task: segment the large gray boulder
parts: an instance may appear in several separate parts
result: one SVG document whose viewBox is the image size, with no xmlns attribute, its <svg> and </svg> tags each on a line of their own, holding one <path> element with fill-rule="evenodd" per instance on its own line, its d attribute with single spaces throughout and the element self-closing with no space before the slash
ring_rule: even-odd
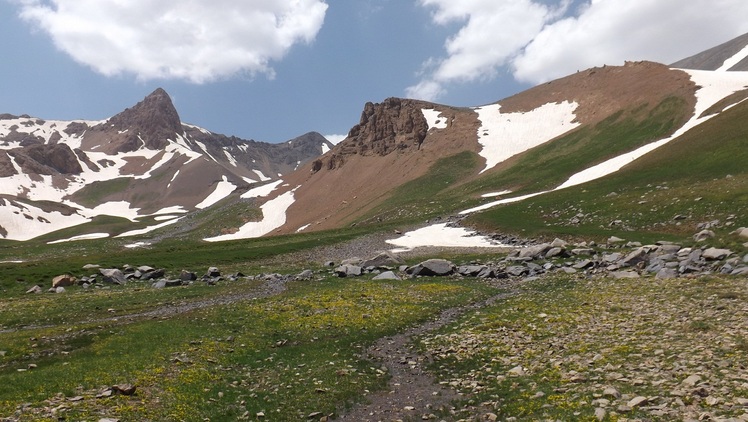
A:
<svg viewBox="0 0 748 422">
<path fill-rule="evenodd" d="M 63 287 L 67 287 L 75 285 L 77 281 L 76 277 L 69 274 L 65 274 L 54 277 L 52 280 L 52 288 Z"/>
<path fill-rule="evenodd" d="M 420 263 L 414 267 L 410 267 L 407 271 L 411 276 L 445 276 L 453 274 L 455 270 L 455 266 L 452 262 L 442 259 L 430 259 Z"/>
<path fill-rule="evenodd" d="M 545 254 L 553 247 L 548 243 L 539 245 L 529 246 L 519 250 L 518 257 L 521 258 L 525 258 L 540 259 L 545 257 Z"/>
<path fill-rule="evenodd" d="M 733 254 L 733 252 L 727 249 L 720 249 L 712 247 L 703 251 L 702 258 L 709 260 L 721 260 Z"/>
<path fill-rule="evenodd" d="M 117 269 L 100 269 L 99 271 L 103 278 L 103 282 L 107 283 L 111 283 L 115 284 L 122 285 L 126 283 L 126 279 L 124 274 L 121 270 Z"/>
<path fill-rule="evenodd" d="M 381 251 L 374 257 L 361 262 L 360 266 L 366 268 L 370 267 L 379 268 L 385 267 L 390 268 L 395 268 L 400 265 L 404 264 L 404 260 L 390 251 Z"/>
<path fill-rule="evenodd" d="M 338 267 L 334 270 L 337 275 L 342 278 L 346 277 L 355 276 L 360 276 L 363 271 L 361 267 L 357 265 L 349 264 L 345 264 Z"/>
</svg>

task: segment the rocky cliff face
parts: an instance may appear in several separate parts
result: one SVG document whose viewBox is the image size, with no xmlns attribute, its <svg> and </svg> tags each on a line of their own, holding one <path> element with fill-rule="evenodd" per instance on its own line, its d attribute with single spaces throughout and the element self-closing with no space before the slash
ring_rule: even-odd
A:
<svg viewBox="0 0 748 422">
<path fill-rule="evenodd" d="M 397 151 L 418 150 L 426 137 L 428 130 L 428 124 L 423 114 L 424 103 L 414 100 L 394 98 L 388 98 L 384 102 L 376 104 L 370 102 L 365 105 L 359 124 L 355 125 L 350 131 L 347 138 L 340 144 L 331 155 L 323 160 L 314 161 L 313 170 L 318 171 L 324 168 L 331 169 L 338 168 L 344 164 L 348 155 L 375 155 L 384 156 Z"/>
</svg>

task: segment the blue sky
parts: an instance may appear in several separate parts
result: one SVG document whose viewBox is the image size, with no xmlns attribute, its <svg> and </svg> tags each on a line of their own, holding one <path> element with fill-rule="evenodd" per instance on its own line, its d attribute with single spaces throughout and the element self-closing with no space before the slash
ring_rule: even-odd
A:
<svg viewBox="0 0 748 422">
<path fill-rule="evenodd" d="M 494 102 L 534 85 L 588 67 L 645 59 L 669 63 L 748 32 L 748 3 L 743 0 L 591 0 L 243 0 L 139 0 L 125 3 L 113 0 L 0 0 L 0 43 L 4 57 L 0 61 L 0 113 L 25 114 L 48 119 L 105 119 L 131 106 L 160 86 L 171 95 L 183 121 L 223 134 L 277 143 L 314 130 L 326 135 L 344 134 L 356 123 L 366 101 L 379 102 L 390 96 L 419 98 L 457 106 L 473 106 Z"/>
</svg>

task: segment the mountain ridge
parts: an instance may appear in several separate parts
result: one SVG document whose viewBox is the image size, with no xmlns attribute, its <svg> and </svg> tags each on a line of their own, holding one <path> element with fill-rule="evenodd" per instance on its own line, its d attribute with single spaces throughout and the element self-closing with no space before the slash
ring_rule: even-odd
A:
<svg viewBox="0 0 748 422">
<path fill-rule="evenodd" d="M 142 101 L 104 121 L 49 121 L 25 115 L 2 114 L 0 121 L 0 173 L 6 180 L 0 193 L 13 200 L 0 207 L 0 221 L 5 239 L 26 240 L 61 229 L 91 222 L 95 216 L 108 215 L 127 219 L 136 227 L 159 214 L 171 215 L 174 221 L 188 212 L 209 206 L 234 192 L 248 189 L 251 185 L 271 181 L 329 150 L 333 146 L 324 137 L 313 131 L 283 143 L 271 144 L 217 134 L 196 126 L 182 123 L 167 92 L 160 88 L 147 95 Z M 60 206 L 51 207 L 50 202 Z"/>
</svg>

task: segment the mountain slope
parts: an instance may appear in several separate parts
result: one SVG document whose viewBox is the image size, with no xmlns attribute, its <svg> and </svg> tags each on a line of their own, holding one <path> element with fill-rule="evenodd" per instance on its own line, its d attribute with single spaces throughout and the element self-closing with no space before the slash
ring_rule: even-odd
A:
<svg viewBox="0 0 748 422">
<path fill-rule="evenodd" d="M 475 196 L 496 191 L 529 189 L 543 175 L 542 183 L 558 184 L 573 174 L 622 152 L 626 152 L 672 133 L 694 112 L 696 86 L 687 74 L 656 63 L 638 62 L 623 66 L 592 69 L 542 85 L 494 104 L 475 108 L 459 108 L 413 100 L 389 99 L 380 104 L 366 104 L 360 122 L 350 132 L 348 137 L 325 155 L 283 178 L 285 183 L 267 196 L 269 202 L 283 195 L 291 196 L 282 209 L 271 204 L 274 214 L 285 213 L 286 217 L 270 233 L 292 233 L 298 230 L 328 229 L 352 224 L 419 219 L 425 216 L 454 212 L 475 201 Z M 567 169 L 556 169 L 551 180 L 537 171 L 549 168 L 542 160 L 547 156 L 568 161 Z M 616 132 L 601 132 L 599 125 L 641 128 L 624 141 Z M 655 134 L 648 130 L 648 124 L 660 127 Z M 459 160 L 461 164 L 453 167 L 450 160 Z M 669 115 L 665 122 L 659 121 L 663 115 Z"/>
<path fill-rule="evenodd" d="M 700 53 L 673 63 L 671 66 L 677 68 L 701 70 L 748 71 L 748 34 L 744 34 L 734 39 Z"/>
<path fill-rule="evenodd" d="M 212 205 L 238 189 L 245 189 L 255 183 L 271 181 L 330 149 L 332 145 L 318 133 L 310 133 L 281 144 L 268 144 L 215 134 L 198 127 L 182 123 L 167 93 L 158 88 L 142 101 L 105 121 L 47 121 L 27 116 L 0 115 L 0 175 L 2 182 L 0 193 L 6 200 L 0 207 L 0 233 L 5 239 L 26 240 L 64 228 L 84 224 L 101 215 L 125 218 L 141 229 L 145 222 L 163 225 L 175 222 L 180 215 Z M 124 233 L 105 233 L 118 236 Z"/>
</svg>

